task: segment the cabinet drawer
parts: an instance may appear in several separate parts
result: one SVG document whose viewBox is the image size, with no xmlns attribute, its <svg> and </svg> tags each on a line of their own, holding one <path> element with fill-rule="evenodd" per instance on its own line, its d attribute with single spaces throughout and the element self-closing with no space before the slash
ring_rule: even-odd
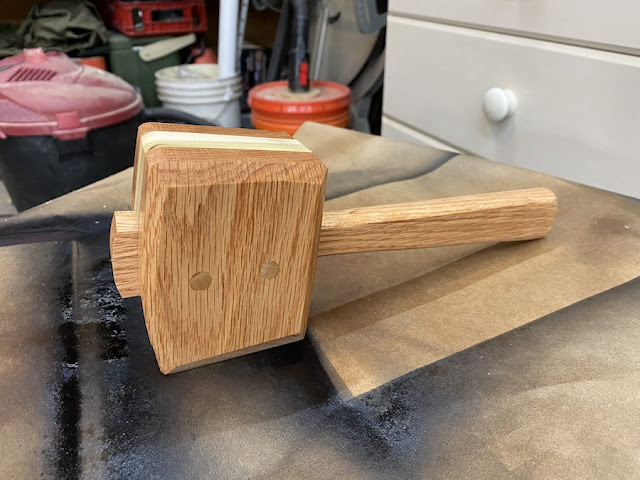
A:
<svg viewBox="0 0 640 480">
<path fill-rule="evenodd" d="M 622 193 L 640 197 L 640 93 L 640 58 L 456 27 L 391 17 L 388 24 L 384 101 L 383 110 L 387 117 L 461 149 L 494 160 L 521 166 Z M 512 90 L 517 98 L 515 114 L 500 123 L 489 121 L 481 108 L 485 92 L 494 87 Z"/>
<path fill-rule="evenodd" d="M 432 21 L 465 26 L 472 26 L 483 29 L 515 33 L 526 36 L 550 39 L 567 43 L 578 44 L 631 53 L 640 53 L 640 3 L 636 0 L 611 0 L 607 1 L 583 0 L 390 0 L 389 8 L 390 14 L 419 18 Z"/>
</svg>

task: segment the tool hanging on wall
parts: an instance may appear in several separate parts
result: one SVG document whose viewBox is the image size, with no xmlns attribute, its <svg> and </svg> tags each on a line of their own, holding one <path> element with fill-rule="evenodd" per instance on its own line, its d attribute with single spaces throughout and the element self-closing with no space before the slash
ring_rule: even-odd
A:
<svg viewBox="0 0 640 480">
<path fill-rule="evenodd" d="M 317 256 L 359 252 L 419 248 L 481 242 L 515 241 L 541 238 L 549 231 L 556 211 L 557 198 L 550 190 L 542 188 L 474 195 L 430 201 L 323 212 L 327 168 L 303 145 L 284 133 L 164 124 L 144 124 L 139 130 L 133 182 L 132 212 L 114 212 L 110 243 L 114 276 L 117 288 L 124 297 L 141 296 L 149 336 L 162 373 L 172 373 L 302 339 L 305 333 Z"/>
</svg>

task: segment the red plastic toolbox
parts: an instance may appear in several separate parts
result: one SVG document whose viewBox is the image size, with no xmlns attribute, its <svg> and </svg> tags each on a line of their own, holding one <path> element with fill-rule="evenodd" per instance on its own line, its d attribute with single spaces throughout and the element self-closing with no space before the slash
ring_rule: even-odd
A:
<svg viewBox="0 0 640 480">
<path fill-rule="evenodd" d="M 147 0 L 139 1 L 109 0 L 107 9 L 110 22 L 115 29 L 129 36 L 134 37 L 205 32 L 207 28 L 207 21 L 205 0 L 151 1 Z"/>
</svg>

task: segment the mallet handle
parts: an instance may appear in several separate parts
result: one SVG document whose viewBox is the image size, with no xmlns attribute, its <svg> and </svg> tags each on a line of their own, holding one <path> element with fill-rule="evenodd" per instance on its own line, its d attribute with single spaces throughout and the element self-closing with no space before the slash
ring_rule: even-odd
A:
<svg viewBox="0 0 640 480">
<path fill-rule="evenodd" d="M 318 256 L 360 252 L 420 248 L 475 243 L 527 240 L 544 237 L 550 229 L 557 209 L 557 197 L 545 187 L 520 190 L 472 195 L 426 201 L 358 208 L 325 212 L 322 221 Z"/>
</svg>

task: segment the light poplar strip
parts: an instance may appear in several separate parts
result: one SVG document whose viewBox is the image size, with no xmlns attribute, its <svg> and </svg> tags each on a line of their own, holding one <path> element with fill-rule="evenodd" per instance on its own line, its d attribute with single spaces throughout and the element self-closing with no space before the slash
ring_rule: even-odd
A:
<svg viewBox="0 0 640 480">
<path fill-rule="evenodd" d="M 141 137 L 142 145 L 145 152 L 157 146 L 170 146 L 190 148 L 210 148 L 255 150 L 266 151 L 309 152 L 311 151 L 297 140 L 291 139 L 239 136 L 233 135 L 177 132 L 161 132 L 156 131 L 146 133 Z"/>
<path fill-rule="evenodd" d="M 301 152 L 309 153 L 311 151 L 297 140 L 290 138 L 283 138 L 255 137 L 235 135 L 202 133 L 179 131 L 151 131 L 140 135 L 140 144 L 142 148 L 139 149 L 136 161 L 136 175 L 135 196 L 133 202 L 133 207 L 139 219 L 139 211 L 138 207 L 142 188 L 142 180 L 146 166 L 145 153 L 158 146 L 168 146 L 190 148 L 213 148 L 220 149 L 270 151 Z"/>
</svg>

